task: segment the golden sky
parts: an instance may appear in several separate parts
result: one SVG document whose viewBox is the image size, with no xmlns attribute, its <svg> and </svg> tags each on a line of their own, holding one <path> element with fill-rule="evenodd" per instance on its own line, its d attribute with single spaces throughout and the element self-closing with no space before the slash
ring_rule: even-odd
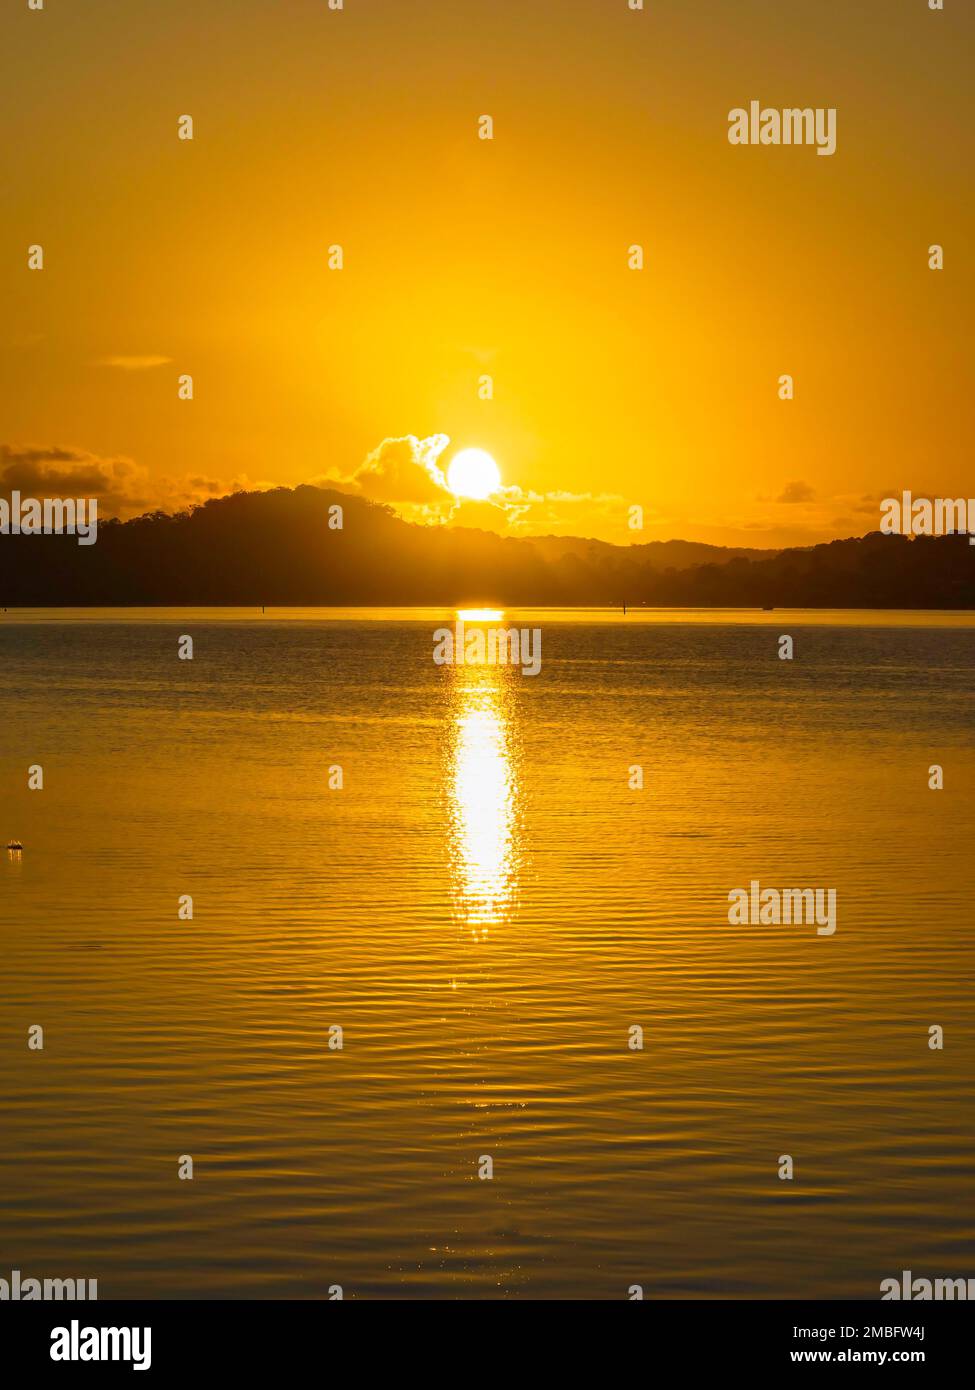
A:
<svg viewBox="0 0 975 1390">
<path fill-rule="evenodd" d="M 975 11 L 963 0 L 931 13 L 925 0 L 649 0 L 641 13 L 622 0 L 349 0 L 336 12 L 323 0 L 47 0 L 39 13 L 10 0 L 1 13 L 4 217 L 0 278 L 0 479 L 99 490 L 108 511 L 174 507 L 233 487 L 341 479 L 416 516 L 437 514 L 518 534 L 560 532 L 626 542 L 673 537 L 762 546 L 815 541 L 879 528 L 879 498 L 903 488 L 944 496 L 971 495 L 972 142 L 969 102 Z M 728 112 L 755 99 L 767 107 L 836 107 L 837 150 L 729 145 Z M 422 464 L 436 435 L 450 438 L 439 463 L 469 445 L 492 453 L 509 490 L 496 506 L 437 498 Z M 27 247 L 43 245 L 44 270 L 27 270 Z M 179 374 L 193 374 L 194 400 L 177 399 Z M 627 529 L 627 507 L 645 508 L 644 531 Z M 645 269 L 628 269 L 627 247 L 643 244 Z M 928 269 L 930 244 L 944 245 L 945 270 Z M 795 377 L 795 400 L 778 399 L 783 373 Z M 478 117 L 493 116 L 494 140 L 478 139 Z M 176 138 L 182 114 L 194 118 L 193 141 Z M 329 270 L 328 247 L 342 245 L 344 269 Z M 478 399 L 481 375 L 493 376 L 494 400 Z"/>
</svg>

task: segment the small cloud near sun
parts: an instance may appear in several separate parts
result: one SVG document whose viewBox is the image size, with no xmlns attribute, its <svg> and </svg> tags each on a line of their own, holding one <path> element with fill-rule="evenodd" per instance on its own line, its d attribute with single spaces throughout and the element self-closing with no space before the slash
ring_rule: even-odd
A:
<svg viewBox="0 0 975 1390">
<path fill-rule="evenodd" d="M 437 461 L 449 444 L 449 435 L 437 434 L 421 439 L 414 435 L 386 439 L 370 453 L 348 481 L 365 496 L 375 501 L 421 505 L 441 501 L 449 492 L 445 476 Z"/>
</svg>

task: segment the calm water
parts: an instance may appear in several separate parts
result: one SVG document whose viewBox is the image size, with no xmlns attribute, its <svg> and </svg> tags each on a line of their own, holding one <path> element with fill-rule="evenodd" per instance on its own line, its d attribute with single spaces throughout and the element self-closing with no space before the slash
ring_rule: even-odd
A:
<svg viewBox="0 0 975 1390">
<path fill-rule="evenodd" d="M 543 630 L 542 673 L 432 664 L 433 629 L 453 614 L 197 613 L 0 615 L 0 841 L 23 840 L 24 855 L 0 860 L 0 1275 L 98 1277 L 101 1297 L 310 1296 L 341 1283 L 347 1297 L 621 1298 L 638 1282 L 649 1296 L 879 1297 L 879 1280 L 907 1268 L 928 1276 L 972 1276 L 975 1035 L 972 1018 L 975 785 L 975 626 L 934 615 L 507 613 Z M 756 878 L 765 886 L 836 887 L 839 928 L 728 925 L 728 892 Z M 781 632 L 796 636 L 796 660 L 776 659 Z M 181 633 L 194 636 L 195 660 L 176 660 Z M 945 791 L 927 789 L 930 764 L 944 765 Z M 778 1156 L 794 1156 L 795 1181 L 778 1180 Z M 43 765 L 44 790 L 27 791 L 29 765 Z M 43 1053 L 25 1045 L 32 1024 L 45 1027 Z M 193 895 L 194 920 L 177 919 L 179 895 Z M 494 1180 L 477 1179 L 478 1156 L 493 1156 Z M 194 1181 L 176 1178 L 182 1154 L 194 1157 Z M 944 1051 L 928 1049 L 930 1025 L 945 1028 Z M 631 1025 L 645 1029 L 643 1051 L 626 1046 Z M 644 790 L 629 789 L 631 765 L 644 767 Z M 331 1026 L 344 1029 L 344 1050 L 328 1049 Z M 344 788 L 329 790 L 331 766 L 342 766 Z"/>
</svg>

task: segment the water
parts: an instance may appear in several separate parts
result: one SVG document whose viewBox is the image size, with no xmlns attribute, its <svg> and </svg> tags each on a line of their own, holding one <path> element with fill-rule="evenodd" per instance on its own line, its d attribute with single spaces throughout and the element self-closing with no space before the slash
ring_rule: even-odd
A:
<svg viewBox="0 0 975 1390">
<path fill-rule="evenodd" d="M 25 852 L 0 860 L 0 1193 L 0 1276 L 97 1277 L 102 1297 L 324 1297 L 335 1283 L 350 1297 L 624 1298 L 634 1282 L 650 1297 L 879 1297 L 879 1281 L 906 1268 L 927 1276 L 972 1276 L 973 1042 L 972 1014 L 975 628 L 971 615 L 510 612 L 503 621 L 542 628 L 542 673 L 434 666 L 432 632 L 453 613 L 203 612 L 0 614 L 0 840 L 21 839 Z M 809 926 L 729 926 L 728 891 L 754 879 L 764 886 L 836 887 L 838 929 L 828 938 Z M 795 635 L 796 660 L 776 658 L 780 633 Z M 194 636 L 194 661 L 177 660 L 177 638 Z M 928 790 L 931 764 L 944 765 L 945 790 Z M 30 765 L 43 765 L 44 790 L 26 789 Z M 44 1051 L 26 1048 L 33 1024 L 45 1028 Z M 795 1180 L 777 1178 L 782 1154 L 794 1156 Z M 180 1156 L 193 1156 L 194 1180 L 177 1179 Z M 494 1180 L 478 1180 L 480 1156 L 492 1156 Z M 643 1051 L 626 1046 L 633 1024 L 644 1028 Z M 933 1024 L 944 1028 L 944 1050 L 927 1047 Z M 177 917 L 182 894 L 193 896 L 193 920 Z M 342 1051 L 328 1048 L 332 1026 L 345 1030 Z"/>
</svg>

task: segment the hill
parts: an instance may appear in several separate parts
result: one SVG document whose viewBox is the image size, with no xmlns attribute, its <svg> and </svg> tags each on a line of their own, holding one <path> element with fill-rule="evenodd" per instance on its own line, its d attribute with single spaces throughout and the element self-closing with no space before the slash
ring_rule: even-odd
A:
<svg viewBox="0 0 975 1390">
<path fill-rule="evenodd" d="M 511 538 L 473 529 L 417 526 L 403 521 L 389 509 L 342 493 L 305 486 L 229 495 L 175 516 L 157 512 L 125 522 L 100 522 L 96 545 L 82 547 L 70 536 L 0 536 L 0 602 L 3 606 L 194 605 L 438 605 L 459 603 L 702 606 L 975 607 L 975 551 L 964 536 L 916 539 L 878 534 L 783 552 L 728 549 L 679 541 L 620 546 L 574 538 Z M 329 508 L 343 507 L 343 529 L 329 528 Z"/>
</svg>

